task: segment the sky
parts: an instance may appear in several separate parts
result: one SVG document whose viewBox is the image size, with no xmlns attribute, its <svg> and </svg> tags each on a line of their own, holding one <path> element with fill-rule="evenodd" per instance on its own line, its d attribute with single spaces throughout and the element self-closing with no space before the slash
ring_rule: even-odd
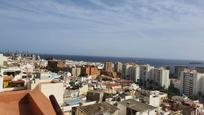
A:
<svg viewBox="0 0 204 115">
<path fill-rule="evenodd" d="M 135 57 L 154 58 L 183 59 L 204 60 L 204 0 L 0 0 L 0 50 L 13 50 L 27 51 L 39 53 L 56 54 L 84 55 L 99 56 Z"/>
</svg>

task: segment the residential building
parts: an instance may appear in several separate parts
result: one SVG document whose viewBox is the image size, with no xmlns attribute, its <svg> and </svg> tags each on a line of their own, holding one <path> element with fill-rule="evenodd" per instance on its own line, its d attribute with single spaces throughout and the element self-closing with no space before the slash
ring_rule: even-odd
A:
<svg viewBox="0 0 204 115">
<path fill-rule="evenodd" d="M 127 73 L 131 81 L 132 80 L 135 82 L 139 82 L 140 76 L 140 66 L 136 65 L 134 66 L 132 66 L 128 68 Z"/>
<path fill-rule="evenodd" d="M 3 78 L 0 74 L 0 93 L 3 89 Z"/>
<path fill-rule="evenodd" d="M 121 62 L 116 62 L 114 66 L 115 70 L 115 72 L 122 73 L 123 65 Z"/>
<path fill-rule="evenodd" d="M 156 115 L 156 107 L 154 107 L 150 105 L 142 103 L 133 99 L 129 99 L 118 103 L 118 106 L 117 106 L 119 110 L 119 115 Z"/>
<path fill-rule="evenodd" d="M 86 94 L 87 94 L 88 90 L 88 84 L 82 84 L 81 88 L 80 86 L 79 89 L 79 95 Z"/>
<path fill-rule="evenodd" d="M 150 79 L 151 75 L 151 70 L 155 68 L 154 67 L 149 65 L 149 64 L 145 65 L 140 65 L 140 80 L 143 81 L 147 81 L 145 80 Z"/>
<path fill-rule="evenodd" d="M 92 76 L 93 80 L 94 79 L 98 76 L 100 75 L 100 71 L 97 66 L 85 65 L 87 66 L 83 66 L 81 69 L 81 74 L 83 75 L 87 75 Z"/>
<path fill-rule="evenodd" d="M 200 73 L 204 73 L 204 67 L 195 67 L 195 70 Z"/>
<path fill-rule="evenodd" d="M 170 85 L 169 72 L 169 70 L 162 68 L 154 68 L 154 72 L 153 70 L 154 74 L 151 79 L 155 82 L 159 84 L 159 85 L 165 89 L 168 89 Z"/>
<path fill-rule="evenodd" d="M 72 67 L 71 70 L 72 76 L 77 77 L 81 75 L 81 67 Z"/>
<path fill-rule="evenodd" d="M 99 102 L 99 103 L 103 101 L 104 92 L 101 90 L 95 90 L 87 92 L 87 100 L 92 101 L 94 101 Z"/>
<path fill-rule="evenodd" d="M 1 69 L 1 74 L 2 76 L 6 75 L 15 77 L 15 76 L 20 74 L 21 73 L 21 69 L 17 67 L 8 67 L 10 68 Z"/>
<path fill-rule="evenodd" d="M 56 99 L 60 106 L 61 105 L 63 104 L 63 96 L 65 91 L 63 85 L 63 83 L 58 82 L 60 83 L 43 82 L 45 83 L 39 83 L 37 87 L 37 89 L 39 89 L 48 99 L 50 95 L 54 95 Z M 57 90 L 52 90 L 55 89 Z"/>
<path fill-rule="evenodd" d="M 174 87 L 175 88 L 180 89 L 181 83 L 180 79 L 176 79 L 178 78 L 174 79 L 170 79 L 170 85 L 171 83 Z"/>
<path fill-rule="evenodd" d="M 180 75 L 180 73 L 186 69 L 188 69 L 188 66 L 184 66 L 180 65 L 181 66 L 175 66 L 175 74 L 178 78 Z"/>
<path fill-rule="evenodd" d="M 136 93 L 136 97 L 144 103 L 155 107 L 160 107 L 160 106 L 164 101 L 164 100 L 168 98 L 167 96 L 169 95 L 166 93 L 165 93 L 158 91 L 154 91 L 142 90 L 138 90 Z"/>
<path fill-rule="evenodd" d="M 104 65 L 104 70 L 107 72 L 113 72 L 113 63 L 111 62 L 105 62 Z"/>
<path fill-rule="evenodd" d="M 133 65 L 127 63 L 123 65 L 123 70 L 122 75 L 124 79 L 127 79 L 129 76 L 129 68 L 133 66 Z"/>
<path fill-rule="evenodd" d="M 98 103 L 91 105 L 85 106 L 81 106 L 77 107 L 76 115 L 119 115 L 118 112 L 118 108 L 106 102 L 102 102 L 104 103 Z"/>
<path fill-rule="evenodd" d="M 49 60 L 48 62 L 47 69 L 48 69 L 54 72 L 57 72 L 61 70 L 64 70 L 66 66 L 65 61 L 61 60 Z"/>
<path fill-rule="evenodd" d="M 0 54 L 0 67 L 2 67 L 3 66 L 5 61 L 7 60 L 5 56 L 2 54 Z"/>
<path fill-rule="evenodd" d="M 180 93 L 190 96 L 194 95 L 198 95 L 200 93 L 204 94 L 204 75 L 203 73 L 199 73 L 195 70 L 184 70 L 186 71 L 182 71 L 180 75 L 181 86 L 180 89 Z"/>
</svg>

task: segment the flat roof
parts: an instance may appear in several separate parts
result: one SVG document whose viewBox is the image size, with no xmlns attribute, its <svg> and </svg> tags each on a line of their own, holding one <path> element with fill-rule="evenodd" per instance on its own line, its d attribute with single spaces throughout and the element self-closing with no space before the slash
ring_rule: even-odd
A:
<svg viewBox="0 0 204 115">
<path fill-rule="evenodd" d="M 84 111 L 85 115 L 96 115 L 101 114 L 107 112 L 114 113 L 117 109 L 118 111 L 118 108 L 106 102 L 102 102 L 104 103 L 99 103 L 91 105 L 85 106 L 81 106 L 77 108 L 80 109 L 83 113 Z"/>
<path fill-rule="evenodd" d="M 125 106 L 136 111 L 141 112 L 148 111 L 149 110 L 153 110 L 157 108 L 150 105 L 143 103 L 137 101 L 133 99 L 127 99 L 129 100 L 125 100 L 121 102 L 120 103 Z"/>
</svg>

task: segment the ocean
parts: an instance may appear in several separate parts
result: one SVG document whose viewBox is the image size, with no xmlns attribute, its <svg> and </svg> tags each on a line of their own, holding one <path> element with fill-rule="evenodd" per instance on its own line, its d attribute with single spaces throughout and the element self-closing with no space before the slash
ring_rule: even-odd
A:
<svg viewBox="0 0 204 115">
<path fill-rule="evenodd" d="M 41 54 L 40 57 L 44 59 L 61 59 L 65 60 L 65 59 L 69 60 L 78 61 L 98 62 L 103 62 L 107 61 L 118 62 L 118 61 L 124 63 L 133 62 L 139 64 L 149 64 L 156 67 L 167 66 L 175 66 L 182 65 L 192 67 L 204 67 L 204 61 L 185 60 L 162 59 L 138 58 L 120 57 L 114 57 L 92 56 L 88 56 L 70 55 L 55 55 Z"/>
</svg>

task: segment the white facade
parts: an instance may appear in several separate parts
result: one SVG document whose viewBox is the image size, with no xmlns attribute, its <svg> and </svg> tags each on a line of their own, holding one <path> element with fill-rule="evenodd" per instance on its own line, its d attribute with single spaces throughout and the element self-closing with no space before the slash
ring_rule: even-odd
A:
<svg viewBox="0 0 204 115">
<path fill-rule="evenodd" d="M 128 73 L 130 67 L 132 67 L 132 65 L 128 64 L 124 64 L 123 67 L 123 77 L 127 78 L 126 77 L 129 75 L 129 71 Z"/>
<path fill-rule="evenodd" d="M 0 76 L 0 93 L 3 89 L 3 78 L 4 77 Z"/>
<path fill-rule="evenodd" d="M 160 98 L 157 94 L 157 96 L 153 95 L 150 95 L 149 98 L 149 105 L 151 105 L 155 107 L 159 107 L 160 105 Z"/>
<path fill-rule="evenodd" d="M 84 85 L 81 85 L 83 86 L 79 88 L 79 93 L 80 95 L 85 94 L 87 94 L 88 90 L 88 84 Z"/>
<path fill-rule="evenodd" d="M 128 76 L 130 76 L 133 81 L 138 82 L 140 78 L 140 67 L 136 65 L 136 66 L 129 67 L 128 70 Z"/>
<path fill-rule="evenodd" d="M 160 69 L 156 68 L 155 68 L 153 72 L 153 76 L 151 76 L 151 79 L 158 83 L 161 87 L 164 87 L 164 89 L 168 89 L 170 85 L 169 72 L 170 71 L 163 68 L 158 68 Z"/>
<path fill-rule="evenodd" d="M 40 75 L 40 79 L 43 80 L 49 79 L 51 75 L 50 74 L 49 72 L 41 72 Z"/>
<path fill-rule="evenodd" d="M 81 68 L 79 67 L 73 67 L 71 71 L 72 75 L 72 76 L 76 77 L 80 76 L 81 72 Z"/>
<path fill-rule="evenodd" d="M 17 67 L 9 67 L 11 68 L 1 69 L 1 75 L 4 76 L 7 72 L 15 74 L 20 74 L 21 73 L 21 69 Z M 13 75 L 13 77 L 14 77 L 14 76 Z"/>
<path fill-rule="evenodd" d="M 182 82 L 178 79 L 172 79 L 170 80 L 174 87 L 175 88 L 180 89 L 181 83 Z"/>
<path fill-rule="evenodd" d="M 3 61 L 4 63 L 5 59 L 3 55 L 4 54 L 0 54 L 0 67 L 3 66 Z"/>
<path fill-rule="evenodd" d="M 163 69 L 164 68 L 160 69 L 161 73 L 160 74 L 160 82 L 161 86 L 165 88 L 166 89 L 168 89 L 170 85 L 169 72 L 170 74 L 169 70 Z"/>
<path fill-rule="evenodd" d="M 115 65 L 115 71 L 121 73 L 122 73 L 123 65 L 121 62 L 117 62 Z"/>
<path fill-rule="evenodd" d="M 140 78 L 142 81 L 146 81 L 147 79 L 151 79 L 151 70 L 155 68 L 154 67 L 147 64 L 148 65 L 140 65 Z"/>
<path fill-rule="evenodd" d="M 63 83 L 40 83 L 38 88 L 39 88 L 42 93 L 43 93 L 48 99 L 50 95 L 54 95 L 56 99 L 59 104 L 59 105 L 63 104 L 63 98 L 64 92 Z"/>
<path fill-rule="evenodd" d="M 186 71 L 181 72 L 180 77 L 181 84 L 180 91 L 181 93 L 189 96 L 192 95 L 198 95 L 199 93 L 199 92 L 203 94 L 204 94 L 204 74 L 200 73 L 199 73 L 196 71 L 184 70 Z"/>
</svg>

